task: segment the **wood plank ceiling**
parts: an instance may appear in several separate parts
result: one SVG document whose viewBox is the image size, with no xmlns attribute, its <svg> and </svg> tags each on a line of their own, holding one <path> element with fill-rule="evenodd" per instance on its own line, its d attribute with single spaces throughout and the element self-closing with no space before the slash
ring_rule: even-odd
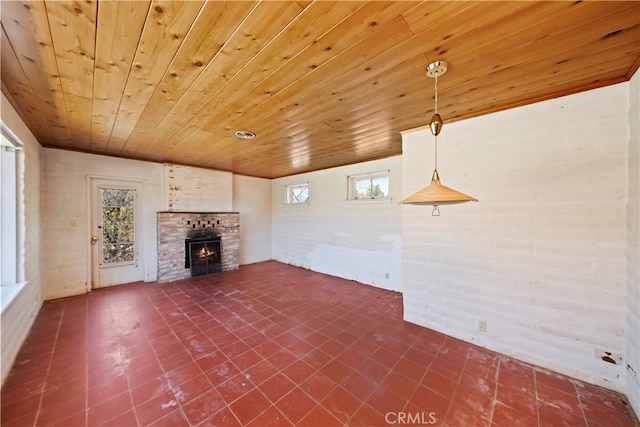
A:
<svg viewBox="0 0 640 427">
<path fill-rule="evenodd" d="M 433 113 L 433 80 L 425 77 L 425 67 L 434 60 L 449 61 L 448 74 L 439 80 L 439 111 L 445 123 L 628 80 L 640 66 L 640 1 L 551 2 L 529 1 L 510 2 L 254 1 L 54 1 L 1 1 L 2 45 L 1 87 L 42 145 L 116 156 L 205 167 L 252 176 L 273 178 L 401 154 L 401 131 L 425 125 Z M 258 134 L 252 141 L 235 138 L 235 130 L 248 130 Z"/>
</svg>

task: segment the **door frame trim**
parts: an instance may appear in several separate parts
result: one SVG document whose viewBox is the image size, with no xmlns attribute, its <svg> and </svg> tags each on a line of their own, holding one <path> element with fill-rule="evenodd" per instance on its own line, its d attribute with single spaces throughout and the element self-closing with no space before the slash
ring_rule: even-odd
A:
<svg viewBox="0 0 640 427">
<path fill-rule="evenodd" d="M 87 260 L 85 288 L 87 292 L 91 292 L 94 288 L 92 286 L 93 276 L 93 250 L 90 242 L 92 234 L 92 226 L 93 222 L 92 213 L 92 180 L 106 180 L 127 182 L 141 184 L 142 190 L 138 196 L 140 209 L 140 215 L 144 215 L 144 194 L 146 187 L 146 180 L 137 178 L 123 177 L 95 174 L 86 174 L 86 192 L 87 196 L 86 200 L 87 224 L 86 250 L 88 255 Z M 145 231 L 144 220 L 140 220 L 140 240 L 139 245 L 137 244 L 139 253 L 138 260 L 142 270 L 143 280 L 146 278 L 146 268 L 144 247 Z"/>
</svg>

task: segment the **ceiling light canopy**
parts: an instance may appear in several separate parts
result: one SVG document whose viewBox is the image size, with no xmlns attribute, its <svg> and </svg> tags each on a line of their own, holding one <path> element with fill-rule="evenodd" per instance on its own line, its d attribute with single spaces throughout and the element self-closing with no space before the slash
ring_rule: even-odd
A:
<svg viewBox="0 0 640 427">
<path fill-rule="evenodd" d="M 256 136 L 256 134 L 250 131 L 240 130 L 236 131 L 235 132 L 235 136 L 242 139 L 254 139 Z"/>
<path fill-rule="evenodd" d="M 426 72 L 428 76 L 435 79 L 435 106 L 434 113 L 429 124 L 430 129 L 435 138 L 435 165 L 430 184 L 426 187 L 400 202 L 406 204 L 429 205 L 433 205 L 433 215 L 437 217 L 440 213 L 438 205 L 460 203 L 468 201 L 479 201 L 473 197 L 450 188 L 441 184 L 439 174 L 437 168 L 437 139 L 443 127 L 443 122 L 441 117 L 438 113 L 438 77 L 443 75 L 447 70 L 448 63 L 444 61 L 437 61 L 430 64 L 427 68 Z"/>
</svg>

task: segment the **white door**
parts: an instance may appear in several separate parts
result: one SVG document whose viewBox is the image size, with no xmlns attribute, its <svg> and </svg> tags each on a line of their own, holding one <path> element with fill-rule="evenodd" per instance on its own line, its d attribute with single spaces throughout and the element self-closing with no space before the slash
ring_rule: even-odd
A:
<svg viewBox="0 0 640 427">
<path fill-rule="evenodd" d="M 142 252 L 142 222 L 140 205 L 142 186 L 140 182 L 91 178 L 91 206 L 92 218 L 91 231 L 92 263 L 92 289 L 143 280 L 143 267 L 140 256 Z"/>
</svg>

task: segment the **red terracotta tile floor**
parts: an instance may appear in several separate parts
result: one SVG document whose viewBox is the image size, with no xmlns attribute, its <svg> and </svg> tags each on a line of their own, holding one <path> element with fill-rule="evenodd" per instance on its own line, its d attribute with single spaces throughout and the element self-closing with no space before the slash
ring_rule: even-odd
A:
<svg viewBox="0 0 640 427">
<path fill-rule="evenodd" d="M 435 425 L 450 426 L 634 426 L 634 420 L 623 398 L 612 392 L 537 368 L 402 320 L 402 295 L 274 262 L 265 262 L 210 276 L 166 284 L 132 284 L 97 290 L 89 294 L 45 303 L 0 393 L 2 427 L 39 425 L 80 426 L 338 426 Z"/>
</svg>

